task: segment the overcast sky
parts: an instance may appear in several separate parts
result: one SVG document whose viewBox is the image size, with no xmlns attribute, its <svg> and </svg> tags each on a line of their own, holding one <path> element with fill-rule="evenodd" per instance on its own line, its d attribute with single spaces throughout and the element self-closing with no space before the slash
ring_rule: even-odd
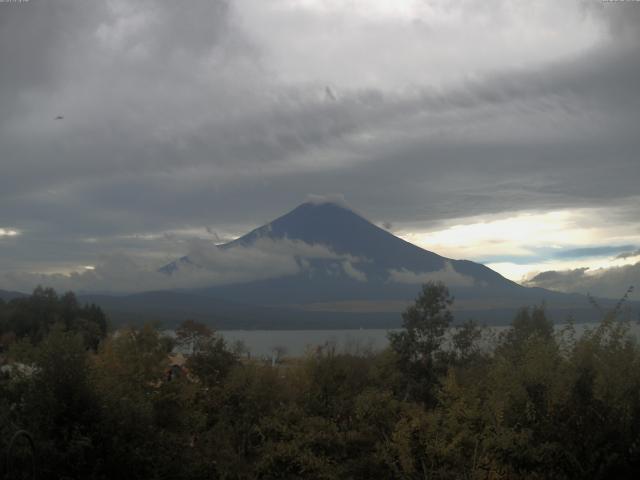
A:
<svg viewBox="0 0 640 480">
<path fill-rule="evenodd" d="M 98 264 L 105 256 L 126 255 L 156 265 L 187 252 L 195 239 L 223 242 L 289 211 L 311 194 L 341 194 L 356 210 L 408 240 L 443 255 L 485 262 L 510 278 L 566 290 L 598 289 L 604 284 L 621 295 L 629 282 L 640 282 L 640 74 L 640 2 L 469 0 L 232 0 L 24 1 L 0 3 L 0 275 L 0 288 L 10 288 L 14 272 L 67 273 Z"/>
</svg>

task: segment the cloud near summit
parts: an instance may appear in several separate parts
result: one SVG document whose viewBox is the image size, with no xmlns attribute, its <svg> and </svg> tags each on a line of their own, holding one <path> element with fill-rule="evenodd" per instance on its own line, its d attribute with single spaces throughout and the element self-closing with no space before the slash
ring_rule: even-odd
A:
<svg viewBox="0 0 640 480">
<path fill-rule="evenodd" d="M 449 287 L 463 287 L 474 286 L 475 282 L 473 278 L 462 274 L 456 271 L 450 262 L 445 262 L 444 267 L 440 271 L 426 272 L 414 272 L 405 268 L 399 270 L 395 269 L 389 270 L 389 282 L 411 284 L 422 284 L 428 282 L 442 282 Z"/>
<path fill-rule="evenodd" d="M 323 245 L 311 245 L 297 240 L 260 238 L 252 246 L 236 246 L 229 248 L 221 248 L 208 241 L 196 240 L 190 242 L 187 257 L 189 261 L 176 261 L 177 268 L 170 274 L 164 273 L 158 268 L 162 265 L 145 263 L 142 259 L 121 254 L 103 257 L 97 265 L 84 271 L 60 274 L 8 273 L 0 276 L 0 288 L 30 291 L 38 285 L 51 286 L 60 291 L 74 290 L 80 292 L 131 293 L 147 291 L 205 287 L 247 282 L 297 274 L 310 268 L 309 260 L 334 260 L 341 265 L 346 275 L 359 281 L 366 281 L 366 276 L 353 265 L 362 260 L 350 255 L 339 255 Z"/>
</svg>

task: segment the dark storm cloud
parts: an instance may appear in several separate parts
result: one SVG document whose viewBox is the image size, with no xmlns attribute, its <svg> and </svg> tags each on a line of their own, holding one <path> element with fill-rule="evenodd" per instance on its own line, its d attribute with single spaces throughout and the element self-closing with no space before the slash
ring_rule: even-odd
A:
<svg viewBox="0 0 640 480">
<path fill-rule="evenodd" d="M 425 225 L 445 219 L 516 210 L 600 206 L 614 206 L 620 221 L 637 220 L 638 128 L 640 69 L 639 54 L 640 9 L 589 3 L 585 13 L 601 20 L 611 36 L 571 58 L 480 75 L 445 87 L 418 85 L 413 88 L 343 88 L 339 85 L 282 82 L 259 45 L 247 35 L 234 2 L 210 1 L 77 2 L 31 2 L 0 5 L 0 69 L 0 204 L 0 227 L 20 229 L 19 237 L 0 239 L 1 270 L 35 269 L 38 264 L 91 262 L 92 255 L 113 250 L 160 255 L 176 252 L 181 246 L 161 236 L 166 231 L 211 227 L 239 233 L 290 209 L 312 192 L 339 192 L 372 219 Z M 430 68 L 424 64 L 416 57 L 416 70 Z M 155 234 L 134 241 L 134 234 Z"/>
</svg>

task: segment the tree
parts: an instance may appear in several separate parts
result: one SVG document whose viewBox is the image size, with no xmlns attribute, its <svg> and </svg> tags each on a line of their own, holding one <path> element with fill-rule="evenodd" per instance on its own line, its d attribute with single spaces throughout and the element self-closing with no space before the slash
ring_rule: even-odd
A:
<svg viewBox="0 0 640 480">
<path fill-rule="evenodd" d="M 24 396 L 20 405 L 22 416 L 27 423 L 27 427 L 34 436 L 38 450 L 39 463 L 44 478 L 87 478 L 93 469 L 99 450 L 93 442 L 96 428 L 100 423 L 100 403 L 92 384 L 89 358 L 81 334 L 65 331 L 62 324 L 58 324 L 52 328 L 50 333 L 37 348 L 35 370 L 33 376 L 27 379 L 30 386 Z"/>
<path fill-rule="evenodd" d="M 452 338 L 452 345 L 454 349 L 454 354 L 456 361 L 460 364 L 465 364 L 477 358 L 480 351 L 480 347 L 479 343 L 482 338 L 483 330 L 474 320 L 468 320 L 463 324 L 456 327 L 456 331 Z"/>
<path fill-rule="evenodd" d="M 11 338 L 20 339 L 27 338 L 34 344 L 39 344 L 56 324 L 61 324 L 66 331 L 78 333 L 82 335 L 86 348 L 95 351 L 100 343 L 106 336 L 108 328 L 107 317 L 99 307 L 93 304 L 81 306 L 76 297 L 71 291 L 60 296 L 51 288 L 37 287 L 29 297 L 12 299 L 4 308 L 0 308 L 0 336 L 4 334 L 11 334 Z"/>
<path fill-rule="evenodd" d="M 163 458 L 161 454 L 167 451 L 164 446 L 173 437 L 157 422 L 158 414 L 166 404 L 166 392 L 160 391 L 167 358 L 172 346 L 153 326 L 147 324 L 138 329 L 131 328 L 123 329 L 103 342 L 92 362 L 94 383 L 103 408 L 104 419 L 99 428 L 100 435 L 96 441 L 100 446 L 101 454 L 105 460 L 101 468 L 104 472 L 104 478 L 158 478 L 154 473 L 172 457 Z M 182 451 L 173 445 L 174 452 Z M 154 405 L 160 399 L 159 406 Z"/>
<path fill-rule="evenodd" d="M 188 357 L 186 364 L 187 368 L 203 382 L 207 386 L 219 385 L 227 376 L 231 370 L 238 362 L 238 356 L 233 352 L 228 349 L 226 343 L 223 338 L 215 335 L 212 335 L 205 340 L 198 342 L 198 347 L 193 354 Z"/>
<path fill-rule="evenodd" d="M 519 310 L 511 324 L 511 328 L 501 335 L 501 342 L 496 351 L 500 354 L 510 356 L 517 358 L 524 352 L 528 343 L 538 341 L 544 343 L 548 343 L 553 339 L 554 331 L 553 322 L 546 315 L 545 309 L 544 305 L 531 307 L 526 307 Z"/>
<path fill-rule="evenodd" d="M 180 324 L 176 330 L 176 339 L 179 346 L 187 349 L 189 353 L 194 353 L 199 349 L 206 344 L 209 339 L 213 336 L 213 332 L 209 327 L 204 324 L 191 319 L 187 319 Z"/>
<path fill-rule="evenodd" d="M 279 364 L 287 353 L 287 347 L 283 345 L 275 345 L 271 348 L 272 354 L 272 359 L 271 357 L 272 365 L 274 365 Z"/>
<path fill-rule="evenodd" d="M 437 375 L 443 373 L 445 364 L 441 348 L 445 334 L 453 319 L 452 315 L 449 309 L 453 302 L 452 298 L 447 287 L 442 282 L 428 282 L 423 285 L 421 293 L 412 305 L 402 314 L 403 322 L 403 330 L 399 332 L 390 332 L 389 337 L 391 347 L 397 356 L 399 369 L 405 374 L 407 382 L 407 397 L 412 395 L 417 399 L 429 403 L 434 400 L 433 395 L 433 387 L 437 382 Z"/>
</svg>

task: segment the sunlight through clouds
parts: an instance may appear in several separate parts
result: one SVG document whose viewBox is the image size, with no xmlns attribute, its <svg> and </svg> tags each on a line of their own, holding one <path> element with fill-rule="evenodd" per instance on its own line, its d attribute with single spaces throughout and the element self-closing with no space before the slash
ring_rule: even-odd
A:
<svg viewBox="0 0 640 480">
<path fill-rule="evenodd" d="M 404 239 L 425 248 L 453 258 L 475 257 L 479 255 L 488 256 L 494 254 L 524 256 L 532 254 L 530 247 L 543 245 L 557 247 L 564 245 L 589 245 L 594 241 L 595 235 L 591 228 L 575 226 L 572 221 L 574 217 L 570 211 L 556 211 L 544 213 L 522 213 L 507 218 L 487 219 L 482 218 L 458 219 L 458 223 L 441 230 L 422 232 L 398 232 Z"/>
<path fill-rule="evenodd" d="M 572 258 L 563 258 L 561 253 L 576 247 L 586 247 L 602 245 L 617 245 L 640 244 L 640 234 L 634 225 L 624 224 L 611 225 L 602 220 L 603 214 L 602 209 L 578 209 L 539 213 L 523 212 L 512 216 L 459 218 L 454 224 L 438 230 L 426 231 L 401 231 L 395 232 L 407 241 L 450 258 L 469 259 L 486 263 L 490 268 L 515 281 L 521 281 L 541 271 L 552 270 L 564 270 L 585 267 L 592 269 L 606 268 L 631 264 L 635 258 L 618 258 L 614 255 L 596 254 Z M 490 261 L 492 256 L 501 257 L 501 261 Z"/>
<path fill-rule="evenodd" d="M 17 230 L 8 228 L 0 228 L 0 238 L 5 237 L 11 237 L 19 235 L 21 233 Z"/>
</svg>

